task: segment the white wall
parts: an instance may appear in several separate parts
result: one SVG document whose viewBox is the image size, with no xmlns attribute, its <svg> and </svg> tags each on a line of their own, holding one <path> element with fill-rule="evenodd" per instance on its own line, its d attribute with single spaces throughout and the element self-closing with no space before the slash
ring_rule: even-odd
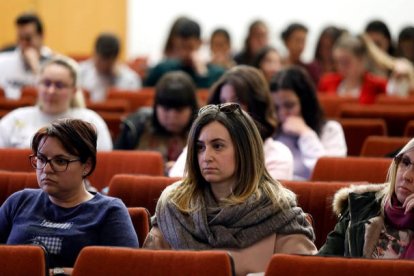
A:
<svg viewBox="0 0 414 276">
<path fill-rule="evenodd" d="M 320 32 L 325 25 L 332 24 L 346 28 L 354 33 L 362 32 L 367 22 L 373 19 L 381 19 L 388 25 L 395 40 L 401 28 L 409 24 L 414 26 L 414 1 L 408 0 L 288 0 L 281 1 L 273 0 L 200 0 L 128 0 L 127 58 L 131 58 L 140 55 L 149 55 L 152 61 L 156 61 L 160 57 L 166 37 L 172 23 L 177 16 L 184 15 L 188 16 L 199 22 L 202 28 L 202 37 L 206 42 L 213 29 L 221 26 L 227 28 L 232 36 L 233 47 L 236 52 L 242 48 L 248 25 L 254 20 L 259 18 L 264 20 L 270 27 L 271 43 L 284 53 L 284 49 L 280 39 L 280 33 L 290 22 L 297 21 L 303 23 L 309 28 L 308 39 L 304 55 L 304 60 L 309 60 L 313 56 L 314 46 Z"/>
</svg>

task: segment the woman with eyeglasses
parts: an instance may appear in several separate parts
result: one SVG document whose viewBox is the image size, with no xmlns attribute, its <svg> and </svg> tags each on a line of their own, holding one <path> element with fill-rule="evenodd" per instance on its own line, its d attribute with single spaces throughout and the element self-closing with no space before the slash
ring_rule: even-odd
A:
<svg viewBox="0 0 414 276">
<path fill-rule="evenodd" d="M 271 96 L 275 107 L 279 122 L 274 138 L 288 147 L 293 154 L 294 164 L 294 179 L 302 180 L 310 178 L 314 167 L 318 159 L 323 156 L 346 156 L 347 152 L 347 146 L 342 126 L 337 122 L 333 120 L 326 120 L 324 116 L 316 95 L 316 90 L 310 77 L 305 70 L 297 66 L 292 66 L 282 70 L 271 80 L 270 84 Z"/>
<path fill-rule="evenodd" d="M 265 164 L 267 170 L 274 179 L 282 180 L 291 180 L 293 176 L 293 159 L 292 154 L 286 146 L 279 142 L 273 140 L 272 136 L 276 130 L 277 122 L 277 117 L 272 102 L 269 90 L 268 85 L 262 73 L 257 69 L 251 66 L 241 65 L 231 68 L 212 86 L 208 102 L 211 104 L 230 103 L 229 102 L 237 103 L 253 118 L 259 129 L 260 134 L 263 141 Z M 169 172 L 169 176 L 183 176 L 184 172 L 186 149 L 185 149 Z"/>
<path fill-rule="evenodd" d="M 319 255 L 332 255 L 381 259 L 414 259 L 414 157 L 414 139 L 411 139 L 402 149 L 393 160 L 389 168 L 386 183 L 382 184 L 359 185 L 341 189 L 334 195 L 333 210 L 338 215 L 339 220 L 333 231 L 328 235 L 325 245 L 320 248 Z"/>
<path fill-rule="evenodd" d="M 38 244 L 43 246 L 48 253 L 48 262 L 53 276 L 57 272 L 69 275 L 79 253 L 83 247 L 92 245 L 113 246 L 138 247 L 138 240 L 127 209 L 121 200 L 100 194 L 87 191 L 84 184 L 85 178 L 93 173 L 96 163 L 97 132 L 93 124 L 77 119 L 60 119 L 37 131 L 32 140 L 31 146 L 33 153 L 30 157 L 31 164 L 36 171 L 37 179 L 40 189 L 27 189 L 17 192 L 10 196 L 0 208 L 0 244 Z"/>
<path fill-rule="evenodd" d="M 44 126 L 57 119 L 64 118 L 77 118 L 85 120 L 94 124 L 98 133 L 98 150 L 112 150 L 112 140 L 107 126 L 103 119 L 95 112 L 85 108 L 85 104 L 82 92 L 78 88 L 77 84 L 78 76 L 78 71 L 76 62 L 64 56 L 56 56 L 44 64 L 41 70 L 37 87 L 38 91 L 38 103 L 34 106 L 24 107 L 13 110 L 3 117 L 0 121 L 0 147 L 17 148 L 29 148 L 31 139 L 34 134 L 39 128 Z"/>
<path fill-rule="evenodd" d="M 249 273 L 264 271 L 272 255 L 276 253 L 311 254 L 316 253 L 316 248 L 312 241 L 314 237 L 313 229 L 301 208 L 297 207 L 295 195 L 270 176 L 264 163 L 263 141 L 254 121 L 237 103 L 228 103 L 217 105 L 208 105 L 200 109 L 198 116 L 190 131 L 188 143 L 188 153 L 186 159 L 186 178 L 166 188 L 158 201 L 152 228 L 144 243 L 144 247 L 155 249 L 169 249 L 206 250 L 219 249 L 229 251 L 234 260 L 236 275 L 245 275 Z"/>
</svg>

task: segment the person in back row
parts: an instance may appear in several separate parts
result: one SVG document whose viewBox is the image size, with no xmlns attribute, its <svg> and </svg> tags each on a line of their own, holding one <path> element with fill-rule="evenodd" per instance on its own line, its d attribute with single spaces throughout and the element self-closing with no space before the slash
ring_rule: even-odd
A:
<svg viewBox="0 0 414 276">
<path fill-rule="evenodd" d="M 274 179 L 279 179 L 290 180 L 293 176 L 293 158 L 289 149 L 281 143 L 272 139 L 277 123 L 277 117 L 271 99 L 268 84 L 259 70 L 251 66 L 239 65 L 226 72 L 212 87 L 208 103 L 212 104 L 229 103 L 229 102 L 238 103 L 255 121 L 258 126 L 263 142 L 266 169 Z M 182 177 L 184 173 L 186 154 L 186 148 L 176 162 L 170 171 L 169 176 Z"/>
<path fill-rule="evenodd" d="M 41 20 L 36 14 L 28 13 L 20 14 L 15 22 L 17 30 L 17 46 L 16 50 L 0 53 L 0 85 L 5 91 L 6 98 L 17 99 L 21 97 L 21 88 L 25 86 L 34 86 L 42 64 L 47 60 L 52 57 L 53 53 L 49 48 L 43 45 L 44 31 L 43 25 Z"/>
<path fill-rule="evenodd" d="M 280 122 L 276 131 L 274 138 L 288 147 L 293 154 L 294 162 L 294 179 L 309 179 L 312 173 L 314 167 L 318 159 L 323 156 L 346 156 L 347 152 L 347 147 L 342 127 L 338 122 L 325 119 L 317 98 L 315 87 L 306 71 L 302 68 L 297 66 L 292 66 L 280 71 L 271 81 L 270 88 L 273 101 Z"/>
<path fill-rule="evenodd" d="M 178 70 L 183 71 L 189 74 L 198 88 L 208 88 L 223 74 L 225 70 L 217 65 L 209 64 L 202 60 L 199 51 L 201 44 L 201 29 L 198 23 L 188 18 L 184 18 L 176 24 L 174 41 L 176 50 L 176 58 L 167 58 L 166 60 L 162 61 L 149 71 L 148 75 L 144 83 L 145 86 L 155 86 L 158 81 L 165 73 Z"/>
<path fill-rule="evenodd" d="M 249 273 L 263 272 L 274 253 L 301 254 L 316 254 L 316 248 L 313 243 L 314 235 L 312 227 L 307 220 L 307 215 L 297 206 L 295 195 L 271 177 L 265 167 L 262 137 L 252 118 L 235 102 L 216 105 L 208 105 L 201 108 L 189 134 L 186 167 L 187 174 L 184 179 L 166 188 L 163 192 L 157 204 L 155 215 L 152 220 L 152 228 L 145 241 L 143 247 L 152 249 L 223 250 L 229 251 L 234 261 L 236 275 L 245 275 Z"/>
<path fill-rule="evenodd" d="M 82 92 L 78 89 L 77 82 L 78 76 L 76 62 L 64 56 L 56 56 L 45 63 L 41 70 L 38 85 L 38 102 L 36 106 L 22 107 L 14 110 L 5 115 L 0 121 L 0 147 L 29 148 L 32 137 L 39 128 L 44 126 L 57 119 L 64 118 L 81 118 L 95 125 L 98 133 L 98 150 L 112 150 L 112 140 L 107 126 L 104 120 L 95 112 L 85 108 L 85 104 Z"/>
<path fill-rule="evenodd" d="M 198 109 L 196 94 L 196 88 L 191 78 L 184 72 L 177 71 L 167 73 L 160 79 L 155 88 L 155 99 L 153 108 L 143 107 L 127 117 L 122 123 L 121 128 L 121 132 L 115 142 L 114 149 L 124 149 L 155 150 L 161 152 L 164 158 L 166 173 L 171 168 L 186 144 L 188 132 Z"/>
<path fill-rule="evenodd" d="M 412 138 L 399 152 L 393 160 L 389 168 L 386 183 L 381 184 L 358 185 L 341 189 L 335 194 L 333 202 L 333 211 L 338 215 L 339 219 L 334 229 L 328 236 L 326 242 L 317 254 L 380 259 L 414 259 L 414 142 Z"/>
<path fill-rule="evenodd" d="M 123 89 L 135 90 L 141 88 L 141 78 L 131 69 L 127 65 L 117 62 L 120 49 L 120 41 L 114 34 L 106 33 L 101 33 L 96 40 L 93 58 L 80 63 L 79 82 L 80 87 L 89 92 L 89 97 L 92 102 L 105 101 L 107 94 L 107 90 L 112 87 Z"/>
<path fill-rule="evenodd" d="M 85 185 L 86 178 L 93 173 L 97 160 L 96 155 L 97 135 L 96 128 L 90 123 L 77 119 L 60 119 L 38 130 L 32 139 L 31 146 L 33 153 L 30 157 L 31 164 L 36 171 L 38 185 L 41 189 L 25 189 L 12 194 L 0 208 L 0 244 L 38 244 L 43 246 L 47 252 L 48 264 L 52 271 L 50 275 L 54 275 L 58 272 L 70 275 L 77 257 L 82 248 L 92 245 L 138 247 L 138 239 L 136 234 L 127 209 L 120 199 L 107 197 L 98 193 L 93 193 L 86 190 Z"/>
</svg>

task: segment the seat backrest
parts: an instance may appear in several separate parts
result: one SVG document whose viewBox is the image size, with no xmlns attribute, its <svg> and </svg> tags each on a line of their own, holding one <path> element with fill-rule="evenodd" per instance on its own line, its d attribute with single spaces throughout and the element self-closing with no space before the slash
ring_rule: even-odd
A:
<svg viewBox="0 0 414 276">
<path fill-rule="evenodd" d="M 157 202 L 162 191 L 169 185 L 179 180 L 181 178 L 172 178 L 164 176 L 133 175 L 119 174 L 121 175 L 115 175 L 111 180 L 109 187 L 108 195 L 120 198 L 127 207 L 145 207 L 151 215 L 154 215 Z"/>
<path fill-rule="evenodd" d="M 382 119 L 372 119 L 350 118 L 344 119 L 338 119 L 338 121 L 342 126 L 344 133 L 347 145 L 347 152 L 348 156 L 359 156 L 364 142 L 367 137 L 374 135 L 379 136 L 383 136 L 387 135 L 387 131 L 385 121 Z"/>
<path fill-rule="evenodd" d="M 129 102 L 125 99 L 111 99 L 111 100 L 100 102 L 88 102 L 87 104 L 87 108 L 94 110 L 96 112 L 110 112 L 123 113 L 127 113 L 131 111 Z"/>
<path fill-rule="evenodd" d="M 4 148 L 0 148 L 0 170 L 12 171 L 29 172 L 35 172 L 30 163 L 29 157 L 33 152 L 29 149 Z"/>
<path fill-rule="evenodd" d="M 33 172 L 20 172 L 0 171 L 0 207 L 3 203 L 9 196 L 18 191 L 27 188 L 39 188 L 37 181 L 36 174 Z"/>
<path fill-rule="evenodd" d="M 314 224 L 314 229 L 316 238 L 315 245 L 319 248 L 325 243 L 328 233 L 333 230 L 336 223 L 337 223 L 337 219 L 332 210 L 332 202 L 334 194 L 341 188 L 351 185 L 347 182 L 324 182 L 302 181 L 282 181 L 282 184 L 287 188 L 294 192 L 297 196 L 298 204 L 304 211 L 312 216 Z"/>
<path fill-rule="evenodd" d="M 108 186 L 111 179 L 114 175 L 123 173 L 134 174 L 156 175 L 160 176 L 164 174 L 164 167 L 162 155 L 158 152 L 154 151 L 137 151 L 139 150 L 129 151 L 116 150 L 112 151 L 101 151 L 97 153 L 97 163 L 96 168 L 92 175 L 89 178 L 91 184 L 99 190 Z"/>
<path fill-rule="evenodd" d="M 413 138 L 414 136 L 414 120 L 409 120 L 411 121 L 407 122 L 404 132 L 404 136 Z"/>
<path fill-rule="evenodd" d="M 377 136 L 370 136 L 366 138 L 366 139 L 363 145 L 360 156 L 373 157 L 388 157 L 400 149 L 409 142 L 410 138 L 408 137 L 399 137 Z"/>
<path fill-rule="evenodd" d="M 138 207 L 129 207 L 128 210 L 130 216 L 136 233 L 139 241 L 139 245 L 142 246 L 146 237 L 149 232 L 150 228 L 150 215 L 147 209 L 146 208 Z"/>
<path fill-rule="evenodd" d="M 318 100 L 324 112 L 324 115 L 328 118 L 337 118 L 339 115 L 340 106 L 344 104 L 355 104 L 359 103 L 357 98 L 348 97 L 344 97 L 334 94 L 328 94 L 318 93 Z"/>
<path fill-rule="evenodd" d="M 44 276 L 49 275 L 45 252 L 44 249 L 39 246 L 33 245 L 0 245 L 0 276 L 18 276 L 23 275 Z"/>
<path fill-rule="evenodd" d="M 152 250 L 136 249 L 113 247 L 100 247 L 93 246 L 83 248 L 78 257 L 74 265 L 73 276 L 108 275 L 139 276 L 153 276 L 157 275 L 170 276 L 176 275 L 185 276 L 195 275 L 202 276 L 228 276 L 233 275 L 234 268 L 231 256 L 226 251 L 184 251 L 162 250 Z"/>
<path fill-rule="evenodd" d="M 404 129 L 408 121 L 414 118 L 414 110 L 411 106 L 391 105 L 374 104 L 370 105 L 353 105 L 345 104 L 340 106 L 340 118 L 372 118 L 376 119 L 381 118 L 386 122 L 388 134 L 390 136 L 402 136 L 404 132 Z"/>
<path fill-rule="evenodd" d="M 315 181 L 350 181 L 357 182 L 380 183 L 385 182 L 389 166 L 390 166 L 392 159 L 388 158 L 360 157 L 323 157 L 319 158 L 315 166 L 310 180 Z"/>
<path fill-rule="evenodd" d="M 153 106 L 154 100 L 155 90 L 153 87 L 145 88 L 138 90 L 125 90 L 114 88 L 108 89 L 107 100 L 118 99 L 122 99 L 127 100 L 130 106 L 130 112 L 133 112 L 142 107 L 149 107 Z"/>
<path fill-rule="evenodd" d="M 336 257 L 308 256 L 280 254 L 274 254 L 265 272 L 265 276 L 273 276 L 286 275 L 293 276 L 312 275 L 325 276 L 366 275 L 385 276 L 392 275 L 412 275 L 414 268 L 414 262 L 407 260 L 387 260 L 363 259 Z"/>
</svg>

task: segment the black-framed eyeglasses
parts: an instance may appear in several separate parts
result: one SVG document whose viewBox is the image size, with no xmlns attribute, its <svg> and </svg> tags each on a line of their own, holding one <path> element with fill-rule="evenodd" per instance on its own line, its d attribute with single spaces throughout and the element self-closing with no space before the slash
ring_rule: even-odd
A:
<svg viewBox="0 0 414 276">
<path fill-rule="evenodd" d="M 198 115 L 200 115 L 206 112 L 207 111 L 214 110 L 218 112 L 229 113 L 233 113 L 237 111 L 241 114 L 242 114 L 242 111 L 240 105 L 237 103 L 222 103 L 224 104 L 220 104 L 216 105 L 212 104 L 204 106 L 199 109 Z"/>
<path fill-rule="evenodd" d="M 40 85 L 45 86 L 43 87 L 48 88 L 52 86 L 53 85 L 56 89 L 61 90 L 69 87 L 72 85 L 69 85 L 61 81 L 52 81 L 48 79 L 45 79 L 40 81 Z"/>
<path fill-rule="evenodd" d="M 411 161 L 408 157 L 401 154 L 401 155 L 396 156 L 394 159 L 397 165 L 400 170 L 405 172 L 406 171 L 411 168 L 411 169 L 414 168 L 414 162 Z"/>
<path fill-rule="evenodd" d="M 31 165 L 35 169 L 39 170 L 44 169 L 48 162 L 49 163 L 53 171 L 58 172 L 63 172 L 67 170 L 69 163 L 74 162 L 80 161 L 80 159 L 69 159 L 58 157 L 57 157 L 49 159 L 41 156 L 31 155 L 29 157 Z"/>
</svg>

